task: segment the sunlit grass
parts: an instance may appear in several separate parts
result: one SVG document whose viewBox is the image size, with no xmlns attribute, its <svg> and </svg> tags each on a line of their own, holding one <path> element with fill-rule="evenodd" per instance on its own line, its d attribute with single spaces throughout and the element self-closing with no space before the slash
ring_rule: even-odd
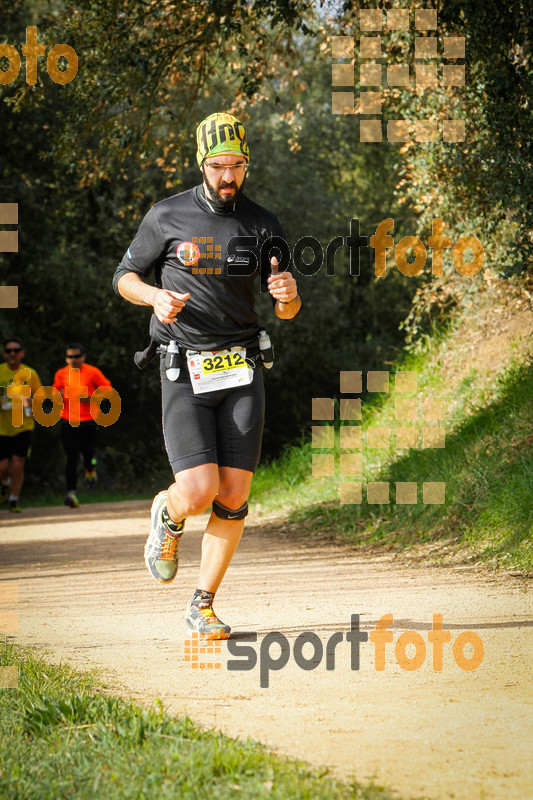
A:
<svg viewBox="0 0 533 800">
<path fill-rule="evenodd" d="M 517 362 L 500 375 L 488 381 L 474 366 L 453 390 L 448 386 L 445 371 L 435 368 L 438 345 L 433 341 L 431 351 L 409 355 L 398 369 L 418 372 L 417 392 L 401 396 L 417 398 L 419 422 L 415 424 L 421 437 L 424 399 L 433 397 L 446 399 L 446 421 L 427 421 L 426 427 L 445 425 L 446 443 L 445 448 L 395 449 L 392 433 L 390 448 L 364 449 L 361 504 L 339 504 L 339 466 L 333 478 L 315 478 L 311 476 L 312 442 L 303 440 L 300 446 L 287 449 L 279 459 L 266 467 L 261 467 L 255 479 L 252 498 L 264 511 L 284 509 L 291 521 L 303 523 L 307 532 L 335 535 L 355 544 L 372 541 L 403 548 L 429 540 L 448 540 L 468 544 L 477 556 L 501 566 L 533 570 L 531 535 L 533 531 L 533 371 L 530 364 Z M 396 393 L 392 390 L 363 404 L 363 432 L 372 426 L 394 429 L 400 424 L 395 419 Z M 370 480 L 390 483 L 389 504 L 366 503 L 366 485 Z M 417 482 L 418 500 L 417 505 L 402 505 L 395 502 L 395 482 Z M 445 483 L 445 504 L 423 503 L 422 487 L 423 482 Z M 336 462 L 340 451 L 337 431 L 335 442 Z"/>
<path fill-rule="evenodd" d="M 49 800 L 58 798 L 119 800 L 149 798 L 273 798 L 377 800 L 393 800 L 390 793 L 377 786 L 342 783 L 329 776 L 327 770 L 312 770 L 308 765 L 269 754 L 260 744 L 251 740 L 237 741 L 217 732 L 203 730 L 188 718 L 169 716 L 157 700 L 149 710 L 127 700 L 109 695 L 97 686 L 98 675 L 94 672 L 81 674 L 64 665 L 49 664 L 31 653 L 4 641 L 0 646 L 0 665 L 18 666 L 19 689 L 0 689 L 0 744 L 2 755 L 0 773 L 0 797 L 4 800 Z"/>
</svg>

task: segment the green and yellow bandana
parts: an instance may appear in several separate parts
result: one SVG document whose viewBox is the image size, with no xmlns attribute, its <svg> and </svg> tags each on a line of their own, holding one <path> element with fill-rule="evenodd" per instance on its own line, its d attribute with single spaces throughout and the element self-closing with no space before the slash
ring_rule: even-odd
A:
<svg viewBox="0 0 533 800">
<path fill-rule="evenodd" d="M 243 157 L 249 160 L 249 152 L 244 125 L 233 115 L 221 112 L 217 112 L 210 115 L 199 124 L 196 131 L 197 145 L 197 162 L 200 168 L 206 158 L 217 155 L 233 155 Z"/>
</svg>

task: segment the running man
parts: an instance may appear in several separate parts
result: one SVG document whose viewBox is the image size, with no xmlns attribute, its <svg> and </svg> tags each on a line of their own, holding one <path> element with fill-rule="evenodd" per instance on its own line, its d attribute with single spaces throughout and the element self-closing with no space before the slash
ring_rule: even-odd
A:
<svg viewBox="0 0 533 800">
<path fill-rule="evenodd" d="M 176 482 L 155 497 L 151 513 L 151 529 L 145 548 L 145 562 L 152 576 L 161 583 L 171 583 L 178 571 L 178 547 L 186 518 L 213 507 L 203 538 L 198 586 L 186 609 L 187 630 L 209 639 L 227 639 L 231 629 L 214 614 L 213 600 L 243 533 L 251 481 L 260 456 L 264 414 L 264 393 L 261 358 L 258 343 L 259 325 L 254 309 L 253 283 L 259 273 L 273 299 L 276 316 L 287 321 L 294 318 L 302 307 L 295 280 L 289 271 L 278 272 L 278 260 L 261 254 L 261 245 L 272 236 L 284 237 L 278 218 L 242 194 L 249 166 L 249 152 L 244 125 L 231 114 L 214 113 L 197 126 L 197 162 L 203 178 L 202 184 L 155 204 L 146 215 L 114 276 L 114 290 L 133 304 L 154 307 L 149 331 L 153 340 L 173 351 L 161 357 L 161 374 L 164 441 Z M 148 285 L 144 279 L 155 267 L 155 286 Z"/>
<path fill-rule="evenodd" d="M 32 397 L 41 386 L 41 382 L 36 371 L 21 362 L 26 353 L 21 339 L 12 336 L 4 342 L 4 352 L 5 362 L 0 365 L 0 494 L 0 502 L 7 503 L 8 511 L 16 513 L 20 512 L 19 498 L 23 483 L 25 461 L 31 451 L 31 440 L 35 423 L 32 411 Z"/>
<path fill-rule="evenodd" d="M 67 461 L 65 473 L 67 493 L 64 499 L 64 504 L 72 508 L 80 507 L 77 494 L 78 464 L 80 453 L 83 459 L 86 485 L 91 488 L 97 483 L 96 458 L 97 431 L 98 427 L 91 414 L 90 405 L 91 395 L 100 387 L 110 387 L 111 383 L 98 368 L 86 363 L 85 347 L 77 341 L 66 346 L 66 359 L 67 365 L 56 372 L 53 385 L 63 396 L 64 404 L 61 416 L 61 438 Z"/>
</svg>

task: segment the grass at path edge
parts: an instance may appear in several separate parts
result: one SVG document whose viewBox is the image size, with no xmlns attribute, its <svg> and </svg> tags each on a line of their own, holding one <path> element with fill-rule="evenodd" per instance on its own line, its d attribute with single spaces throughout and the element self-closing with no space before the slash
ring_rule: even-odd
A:
<svg viewBox="0 0 533 800">
<path fill-rule="evenodd" d="M 129 700 L 107 694 L 98 687 L 97 672 L 78 673 L 66 664 L 52 665 L 31 652 L 5 640 L 0 645 L 0 666 L 18 666 L 19 682 L 17 689 L 0 689 L 0 796 L 5 800 L 44 800 L 66 798 L 81 800 L 103 797 L 107 800 L 185 798 L 231 798 L 325 800 L 331 798 L 358 800 L 393 800 L 393 794 L 374 784 L 343 783 L 331 777 L 326 770 L 313 770 L 309 765 L 274 755 L 253 740 L 237 741 L 218 732 L 204 730 L 186 717 L 172 717 L 165 712 L 159 700 L 149 710 Z"/>
</svg>

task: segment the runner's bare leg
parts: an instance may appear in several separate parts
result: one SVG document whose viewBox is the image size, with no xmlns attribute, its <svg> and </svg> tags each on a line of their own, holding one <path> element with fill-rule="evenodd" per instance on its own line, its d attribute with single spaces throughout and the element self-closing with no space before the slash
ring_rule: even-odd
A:
<svg viewBox="0 0 533 800">
<path fill-rule="evenodd" d="M 24 470 L 25 458 L 13 454 L 11 461 L 11 478 L 10 493 L 15 496 L 19 495 L 22 487 L 24 476 Z"/>
<path fill-rule="evenodd" d="M 6 484 L 9 480 L 10 471 L 9 473 L 10 459 L 3 459 L 0 463 L 0 480 Z"/>
<path fill-rule="evenodd" d="M 239 520 L 223 520 L 212 513 L 209 520 L 202 542 L 202 553 L 198 586 L 206 591 L 213 592 L 217 591 L 229 565 L 241 538 L 245 524 L 245 519 Z M 242 506 L 248 500 L 253 473 L 249 471 L 230 467 L 221 467 L 219 471 L 220 475 L 220 484 L 217 499 L 223 506 L 236 510 Z"/>
<path fill-rule="evenodd" d="M 219 489 L 219 469 L 217 464 L 209 463 L 181 471 L 175 474 L 175 483 L 169 487 L 167 499 L 167 508 L 169 515 L 173 521 L 178 522 L 190 516 L 202 513 L 210 506 Z"/>
<path fill-rule="evenodd" d="M 210 463 L 181 471 L 175 475 L 176 482 L 168 490 L 167 509 L 171 517 L 176 523 L 189 516 L 201 513 L 210 505 L 215 496 L 222 505 L 235 511 L 247 501 L 253 475 L 250 471 L 227 467 L 220 467 Z M 216 592 L 223 578 L 243 533 L 245 520 L 223 520 L 212 513 L 202 540 L 202 553 L 198 586 L 207 591 Z"/>
</svg>

